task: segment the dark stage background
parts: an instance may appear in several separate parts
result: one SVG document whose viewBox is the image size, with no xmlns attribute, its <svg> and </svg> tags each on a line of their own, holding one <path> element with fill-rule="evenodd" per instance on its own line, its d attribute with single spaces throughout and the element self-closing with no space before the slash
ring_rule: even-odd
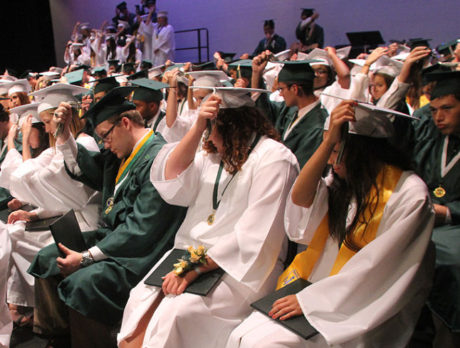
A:
<svg viewBox="0 0 460 348">
<path fill-rule="evenodd" d="M 2 1 L 1 5 L 0 20 L 1 45 L 0 64 L 0 73 L 4 72 L 5 68 L 10 69 L 14 69 L 18 78 L 27 68 L 35 72 L 46 71 L 51 66 L 56 64 L 53 33 L 49 1 L 45 0 L 13 0 L 11 1 Z"/>
</svg>

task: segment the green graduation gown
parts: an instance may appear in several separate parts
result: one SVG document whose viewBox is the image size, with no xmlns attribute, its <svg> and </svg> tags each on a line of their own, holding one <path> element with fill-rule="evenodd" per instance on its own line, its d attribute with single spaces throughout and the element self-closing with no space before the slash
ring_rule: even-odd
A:
<svg viewBox="0 0 460 348">
<path fill-rule="evenodd" d="M 328 114 L 326 110 L 321 108 L 321 104 L 318 104 L 303 117 L 292 129 L 283 142 L 295 155 L 299 163 L 301 169 L 304 165 L 313 154 L 322 142 L 324 129 L 324 124 Z M 273 123 L 282 137 L 297 115 L 297 107 L 289 107 L 283 102 L 271 102 L 263 95 L 258 99 L 257 106 L 262 109 Z"/>
<path fill-rule="evenodd" d="M 423 179 L 430 190 L 433 203 L 448 206 L 453 222 L 434 228 L 432 238 L 436 248 L 436 269 L 433 287 L 427 304 L 433 312 L 440 316 L 451 330 L 459 332 L 460 328 L 460 160 L 442 177 L 441 172 L 441 161 L 443 154 L 443 149 L 446 136 L 441 134 L 427 113 L 428 108 L 421 108 L 420 114 L 422 124 L 416 125 L 416 145 L 414 149 L 414 158 L 417 165 L 417 172 Z M 438 197 L 433 193 L 437 187 L 443 187 L 446 194 L 442 197 Z"/>
<path fill-rule="evenodd" d="M 95 189 L 101 191 L 103 196 L 102 219 L 105 225 L 97 230 L 82 233 L 88 247 L 97 246 L 108 258 L 78 270 L 65 278 L 58 286 L 58 292 L 62 301 L 68 306 L 88 317 L 110 325 L 117 323 L 121 320 L 123 310 L 129 296 L 129 292 L 145 275 L 164 253 L 172 247 L 175 234 L 185 215 L 186 209 L 170 205 L 164 201 L 151 183 L 149 176 L 152 163 L 157 154 L 164 144 L 164 139 L 158 134 L 153 136 L 152 142 L 144 144 L 145 149 L 134 164 L 114 195 L 115 182 L 120 162 L 113 154 L 107 151 L 101 153 L 91 152 L 78 145 L 77 162 L 83 174 L 75 178 Z M 44 248 L 38 253 L 28 272 L 37 277 L 45 278 L 58 275 L 59 271 L 55 260 L 59 254 L 56 245 L 52 244 Z M 112 197 L 113 204 L 111 209 L 107 209 Z"/>
</svg>

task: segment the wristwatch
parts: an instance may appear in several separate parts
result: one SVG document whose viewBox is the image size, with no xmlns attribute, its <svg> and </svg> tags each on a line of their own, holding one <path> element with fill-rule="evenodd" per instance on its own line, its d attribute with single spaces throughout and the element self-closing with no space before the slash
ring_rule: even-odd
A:
<svg viewBox="0 0 460 348">
<path fill-rule="evenodd" d="M 95 262 L 90 252 L 89 251 L 86 251 L 82 252 L 82 258 L 80 263 L 81 267 L 86 267 L 94 263 Z"/>
</svg>

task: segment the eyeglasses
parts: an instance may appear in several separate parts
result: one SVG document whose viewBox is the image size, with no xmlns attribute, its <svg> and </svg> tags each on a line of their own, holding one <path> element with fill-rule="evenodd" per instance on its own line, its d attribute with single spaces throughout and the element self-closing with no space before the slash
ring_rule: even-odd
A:
<svg viewBox="0 0 460 348">
<path fill-rule="evenodd" d="M 328 70 L 324 69 L 316 69 L 318 70 L 314 70 L 315 75 L 323 75 L 328 74 Z"/>
<path fill-rule="evenodd" d="M 277 88 L 278 92 L 281 92 L 286 89 L 289 90 L 292 86 L 292 84 L 290 84 L 285 87 L 281 87 Z"/>
<path fill-rule="evenodd" d="M 109 130 L 100 136 L 101 141 L 103 142 L 107 142 L 111 141 L 111 137 L 109 138 L 108 138 L 111 134 L 116 126 L 119 124 L 119 121 L 118 121 L 114 123 Z"/>
</svg>

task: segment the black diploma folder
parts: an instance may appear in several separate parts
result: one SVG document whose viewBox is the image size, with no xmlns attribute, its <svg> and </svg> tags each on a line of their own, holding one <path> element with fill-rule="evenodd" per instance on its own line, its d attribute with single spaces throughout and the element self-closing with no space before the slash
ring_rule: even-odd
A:
<svg viewBox="0 0 460 348">
<path fill-rule="evenodd" d="M 71 210 L 59 218 L 53 223 L 49 227 L 56 244 L 61 243 L 66 247 L 74 251 L 80 252 L 88 249 L 85 242 L 74 212 L 75 211 Z"/>
<path fill-rule="evenodd" d="M 173 265 L 179 261 L 177 260 L 181 258 L 187 253 L 186 250 L 178 249 L 173 249 L 171 253 L 167 257 L 144 282 L 145 284 L 153 286 L 162 287 L 163 279 L 161 278 L 173 270 Z M 207 295 L 217 283 L 224 273 L 224 272 L 221 268 L 201 274 L 199 276 L 195 281 L 186 288 L 185 292 L 203 296 Z"/>
<path fill-rule="evenodd" d="M 51 225 L 58 220 L 61 216 L 57 216 L 53 217 L 32 221 L 30 221 L 26 223 L 25 230 L 29 232 L 36 232 L 49 230 Z"/>
<path fill-rule="evenodd" d="M 295 294 L 311 284 L 311 283 L 303 279 L 297 279 L 297 280 L 274 292 L 251 304 L 250 306 L 268 316 L 274 302 L 279 299 L 286 296 Z M 274 320 L 278 323 L 296 334 L 307 340 L 317 334 L 318 332 L 307 320 L 305 316 L 301 315 L 287 319 L 282 321 L 278 319 Z"/>
</svg>

